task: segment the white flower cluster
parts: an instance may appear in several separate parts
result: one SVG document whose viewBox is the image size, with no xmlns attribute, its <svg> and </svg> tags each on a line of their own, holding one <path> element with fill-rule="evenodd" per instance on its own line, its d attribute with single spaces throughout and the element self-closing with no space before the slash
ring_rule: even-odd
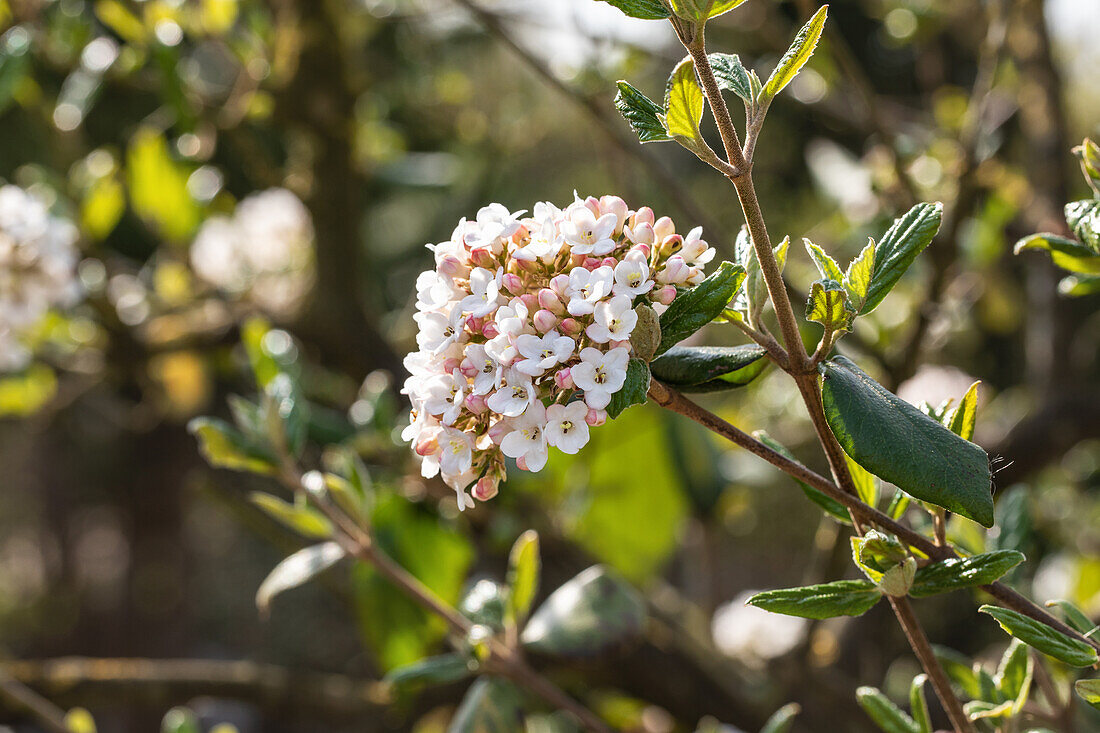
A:
<svg viewBox="0 0 1100 733">
<path fill-rule="evenodd" d="M 202 226 L 191 247 L 191 263 L 196 273 L 212 285 L 235 295 L 246 295 L 263 309 L 276 313 L 289 313 L 295 310 L 313 282 L 313 226 L 309 212 L 296 195 L 286 189 L 274 188 L 244 198 L 237 206 L 232 217 L 220 216 L 211 217 Z"/>
<path fill-rule="evenodd" d="M 630 336 L 638 320 L 634 307 L 642 301 L 660 312 L 677 296 L 677 288 L 696 284 L 704 277 L 703 266 L 715 256 L 697 227 L 682 237 L 669 217 L 657 218 L 647 206 L 632 212 L 619 196 L 577 198 L 564 211 L 549 203 L 537 203 L 531 217 L 494 203 L 480 210 L 473 221 L 462 219 L 449 241 L 430 246 L 437 266 L 417 278 L 417 350 L 404 359 L 409 374 L 403 389 L 412 402 L 411 423 L 402 434 L 422 460 L 422 474 L 429 478 L 439 474 L 457 492 L 460 509 L 494 496 L 505 473 L 505 456 L 515 459 L 521 470 L 539 471 L 546 463 L 550 446 L 573 455 L 589 441 L 589 427 L 603 424 L 612 395 L 623 387 L 631 351 Z"/>
<path fill-rule="evenodd" d="M 79 256 L 77 247 L 78 231 L 70 221 L 51 214 L 43 201 L 17 185 L 0 185 L 0 371 L 18 370 L 26 366 L 32 354 L 24 343 L 25 334 L 52 308 L 70 306 L 78 300 L 81 292 L 76 272 Z"/>
</svg>

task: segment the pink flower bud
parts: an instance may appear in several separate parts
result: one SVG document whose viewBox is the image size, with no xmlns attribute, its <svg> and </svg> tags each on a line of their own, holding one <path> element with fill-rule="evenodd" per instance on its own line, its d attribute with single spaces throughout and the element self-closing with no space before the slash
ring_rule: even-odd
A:
<svg viewBox="0 0 1100 733">
<path fill-rule="evenodd" d="M 584 206 L 590 210 L 594 216 L 598 218 L 600 215 L 600 201 L 592 196 L 588 196 L 584 202 Z"/>
<path fill-rule="evenodd" d="M 465 407 L 475 414 L 482 414 L 488 410 L 487 401 L 486 397 L 482 395 L 471 394 L 466 396 L 464 402 Z"/>
<path fill-rule="evenodd" d="M 668 285 L 657 290 L 652 293 L 652 299 L 655 301 L 667 306 L 672 303 L 676 296 L 677 292 L 674 286 Z"/>
<path fill-rule="evenodd" d="M 662 217 L 653 224 L 654 232 L 659 240 L 662 240 L 666 237 L 675 233 L 675 226 L 673 221 L 668 217 Z"/>
<path fill-rule="evenodd" d="M 633 222 L 632 229 L 642 225 L 653 225 L 655 219 L 655 215 L 653 211 L 650 207 L 642 207 L 637 210 L 632 218 Z"/>
<path fill-rule="evenodd" d="M 683 245 L 683 239 L 681 235 L 675 234 L 671 234 L 662 239 L 659 251 L 661 256 L 667 257 L 679 252 Z"/>
<path fill-rule="evenodd" d="M 533 321 L 535 327 L 538 332 L 544 334 L 550 331 L 557 325 L 558 319 L 555 314 L 548 310 L 540 309 L 534 314 Z"/>
<path fill-rule="evenodd" d="M 444 371 L 449 374 L 456 370 L 460 368 L 461 364 L 461 360 L 457 358 L 452 357 L 446 359 L 443 364 Z"/>
<path fill-rule="evenodd" d="M 495 338 L 500 332 L 497 323 L 491 320 L 486 322 L 482 330 L 482 334 L 485 338 L 490 339 Z"/>
<path fill-rule="evenodd" d="M 460 369 L 461 373 L 466 377 L 471 379 L 476 377 L 480 370 L 468 359 L 464 359 L 461 364 Z"/>
<path fill-rule="evenodd" d="M 559 329 L 564 335 L 572 337 L 579 334 L 584 330 L 584 326 L 574 318 L 568 317 L 563 319 L 559 325 Z"/>
<path fill-rule="evenodd" d="M 647 223 L 644 223 L 632 228 L 631 233 L 633 242 L 641 244 L 653 244 L 656 240 L 656 236 L 651 225 Z"/>
<path fill-rule="evenodd" d="M 465 324 L 466 328 L 472 333 L 479 333 L 485 325 L 485 318 L 476 318 L 471 316 L 466 319 Z"/>
<path fill-rule="evenodd" d="M 438 264 L 438 270 L 441 274 L 452 278 L 463 277 L 468 274 L 469 268 L 464 265 L 461 260 L 453 255 L 446 255 Z"/>
<path fill-rule="evenodd" d="M 537 295 L 534 293 L 523 293 L 519 298 L 529 313 L 538 309 L 538 304 Z"/>
<path fill-rule="evenodd" d="M 530 471 L 525 460 L 525 456 L 521 456 L 516 460 L 517 466 L 520 470 Z"/>
<path fill-rule="evenodd" d="M 658 274 L 658 281 L 670 284 L 684 283 L 689 275 L 689 268 L 681 256 L 674 255 L 666 261 L 664 269 Z"/>
<path fill-rule="evenodd" d="M 557 371 L 554 375 L 554 381 L 556 386 L 560 389 L 566 390 L 574 388 L 575 385 L 572 378 L 570 368 L 564 368 Z"/>
<path fill-rule="evenodd" d="M 588 425 L 592 427 L 597 427 L 604 424 L 607 419 L 607 412 L 604 410 L 599 410 L 590 408 L 587 412 L 585 420 Z"/>
<path fill-rule="evenodd" d="M 518 229 L 513 234 L 511 238 L 513 242 L 514 242 L 520 246 L 525 246 L 530 240 L 530 234 L 526 226 L 520 225 Z"/>
<path fill-rule="evenodd" d="M 435 454 L 439 450 L 438 437 L 441 431 L 438 429 L 430 429 L 422 432 L 419 437 L 414 447 L 414 451 L 419 455 L 423 457 Z"/>
<path fill-rule="evenodd" d="M 554 291 L 549 288 L 543 288 L 537 294 L 537 299 L 539 306 L 544 309 L 556 314 L 561 315 L 565 313 L 565 308 L 563 302 Z"/>
<path fill-rule="evenodd" d="M 486 501 L 497 495 L 499 487 L 498 481 L 495 477 L 485 476 L 479 479 L 472 490 L 472 495 L 477 499 L 481 501 Z"/>
<path fill-rule="evenodd" d="M 620 341 L 608 341 L 608 349 L 618 348 L 620 347 L 625 348 L 629 351 L 632 348 L 630 340 L 622 340 Z"/>
<path fill-rule="evenodd" d="M 648 261 L 648 260 L 652 253 L 652 247 L 648 244 L 641 243 L 643 244 L 637 244 L 630 249 L 627 254 L 627 257 L 634 256 L 639 256 Z"/>
<path fill-rule="evenodd" d="M 549 286 L 559 298 L 564 298 L 566 289 L 570 282 L 568 274 L 559 274 L 550 279 Z"/>
<path fill-rule="evenodd" d="M 601 213 L 613 213 L 616 217 L 616 223 L 615 232 L 617 233 L 621 231 L 626 219 L 628 208 L 624 200 L 617 196 L 609 195 L 604 195 L 599 201 Z"/>
<path fill-rule="evenodd" d="M 599 258 L 591 256 L 586 256 L 583 260 L 582 266 L 586 269 L 590 270 L 594 270 L 602 265 L 602 260 Z"/>
<path fill-rule="evenodd" d="M 617 265 L 619 261 L 613 257 L 605 257 L 601 262 L 601 266 L 608 266 L 613 268 Z"/>
<path fill-rule="evenodd" d="M 513 273 L 505 273 L 502 278 L 502 285 L 505 290 L 514 295 L 521 295 L 524 291 L 524 284 L 522 279 L 517 275 Z"/>
<path fill-rule="evenodd" d="M 506 422 L 502 420 L 495 423 L 488 429 L 487 434 L 494 444 L 499 445 L 503 439 L 511 431 L 511 427 Z"/>
<path fill-rule="evenodd" d="M 486 248 L 478 248 L 471 251 L 470 261 L 473 265 L 487 269 L 495 269 L 495 263 L 491 252 Z"/>
</svg>

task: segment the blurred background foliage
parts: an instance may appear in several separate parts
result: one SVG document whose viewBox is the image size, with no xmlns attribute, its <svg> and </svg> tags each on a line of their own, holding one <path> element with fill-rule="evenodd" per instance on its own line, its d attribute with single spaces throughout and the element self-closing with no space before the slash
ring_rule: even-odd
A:
<svg viewBox="0 0 1100 733">
<path fill-rule="evenodd" d="M 582 456 L 557 456 L 543 473 L 513 478 L 496 499 L 460 516 L 449 488 L 423 480 L 401 440 L 400 357 L 413 346 L 413 280 L 433 262 L 423 244 L 446 239 L 457 221 L 492 200 L 516 209 L 610 192 L 674 217 L 683 231 L 697 224 L 728 258 L 742 216 L 724 183 L 675 146 L 637 146 L 610 103 L 619 77 L 656 96 L 679 52 L 667 25 L 633 20 L 590 0 L 0 0 L 0 178 L 24 187 L 79 225 L 84 304 L 35 326 L 33 364 L 0 380 L 0 589 L 0 668 L 67 706 L 84 705 L 108 731 L 153 731 L 169 706 L 189 703 L 203 721 L 233 723 L 243 732 L 442 730 L 462 686 L 397 697 L 374 681 L 388 669 L 437 650 L 445 631 L 363 566 L 337 572 L 284 597 L 260 620 L 252 596 L 269 568 L 310 536 L 287 529 L 248 498 L 264 481 L 207 468 L 183 426 L 197 413 L 223 412 L 226 395 L 251 391 L 240 324 L 259 313 L 298 338 L 314 442 L 342 445 L 315 460 L 362 460 L 382 496 L 372 515 L 381 540 L 400 562 L 451 601 L 481 578 L 501 578 L 511 541 L 531 526 L 542 534 L 547 591 L 596 560 L 615 567 L 645 593 L 652 614 L 643 643 L 580 664 L 547 668 L 567 688 L 592 690 L 599 712 L 632 731 L 688 730 L 706 714 L 751 731 L 782 702 L 799 702 L 801 730 L 866 729 L 852 691 L 869 679 L 900 701 L 917 666 L 888 614 L 810 624 L 742 607 L 746 591 L 832 579 L 846 570 L 847 539 L 784 476 L 653 406 L 636 409 L 597 431 Z M 914 200 L 943 200 L 948 210 L 940 236 L 884 306 L 861 322 L 841 348 L 904 398 L 936 404 L 983 380 L 976 440 L 994 456 L 1001 528 L 990 535 L 963 520 L 952 527 L 962 547 L 1022 547 L 1031 560 L 1014 581 L 1041 600 L 1062 596 L 1100 614 L 1100 317 L 1095 296 L 1068 300 L 1057 295 L 1058 274 L 1042 255 L 1012 257 L 1011 243 L 1030 231 L 1064 232 L 1061 203 L 1087 195 L 1068 148 L 1100 127 L 1100 0 L 848 0 L 834 4 L 823 46 L 772 111 L 755 159 L 756 181 L 773 236 L 808 236 L 841 259 L 850 257 Z M 236 281 L 230 261 L 203 259 L 197 242 L 213 231 L 249 231 L 287 208 L 247 215 L 240 202 L 272 187 L 293 191 L 309 212 L 293 224 L 306 248 L 257 275 L 269 242 L 261 237 Z M 709 44 L 766 73 L 815 2 L 753 0 L 710 25 Z M 750 387 L 706 403 L 739 426 L 766 430 L 817 470 L 825 469 L 789 383 L 767 373 Z M 1004 638 L 958 593 L 919 604 L 930 637 L 966 653 L 996 659 Z M 800 293 L 815 276 L 809 259 L 792 255 L 788 279 Z M 735 330 L 712 325 L 701 337 L 715 344 L 739 340 Z M 292 343 L 277 331 L 256 348 L 278 353 Z"/>
</svg>

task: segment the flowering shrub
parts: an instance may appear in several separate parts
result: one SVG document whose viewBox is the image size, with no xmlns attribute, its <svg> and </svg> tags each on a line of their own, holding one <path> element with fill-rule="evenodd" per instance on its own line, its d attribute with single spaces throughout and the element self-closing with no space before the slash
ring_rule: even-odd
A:
<svg viewBox="0 0 1100 733">
<path fill-rule="evenodd" d="M 539 471 L 546 463 L 550 446 L 573 455 L 589 441 L 589 428 L 604 424 L 613 395 L 624 386 L 640 307 L 662 313 L 677 296 L 677 288 L 698 284 L 715 253 L 703 239 L 701 226 L 681 236 L 669 217 L 658 218 L 648 206 L 633 210 L 619 196 L 577 198 L 564 210 L 545 202 L 536 204 L 531 217 L 494 203 L 481 209 L 473 221 L 462 219 L 447 242 L 431 245 L 437 268 L 422 273 L 417 280 L 417 350 L 404 359 L 410 375 L 403 390 L 412 403 L 411 423 L 402 434 L 422 459 L 422 475 L 428 479 L 438 474 L 456 491 L 461 509 L 494 496 L 505 473 L 505 457 L 514 458 L 522 470 Z"/>
<path fill-rule="evenodd" d="M 52 308 L 72 305 L 80 297 L 80 287 L 75 273 L 79 255 L 76 245 L 78 235 L 76 227 L 68 220 L 51 214 L 43 201 L 20 187 L 10 184 L 0 187 L 0 372 L 22 369 L 31 359 L 31 352 L 24 341 L 28 333 Z"/>
</svg>

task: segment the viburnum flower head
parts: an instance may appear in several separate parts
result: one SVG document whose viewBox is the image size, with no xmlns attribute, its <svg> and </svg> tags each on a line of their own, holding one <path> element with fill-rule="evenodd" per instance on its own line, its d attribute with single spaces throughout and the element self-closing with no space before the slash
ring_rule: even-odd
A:
<svg viewBox="0 0 1100 733">
<path fill-rule="evenodd" d="M 528 212 L 493 203 L 458 224 L 448 241 L 429 245 L 436 267 L 419 275 L 416 284 L 417 350 L 404 359 L 409 375 L 402 389 L 412 404 L 409 426 L 401 434 L 420 458 L 423 477 L 439 476 L 456 491 L 460 509 L 495 496 L 506 472 L 506 458 L 514 459 L 520 470 L 540 471 L 553 449 L 574 455 L 588 442 L 591 428 L 605 423 L 612 396 L 624 386 L 631 353 L 630 337 L 639 320 L 634 308 L 644 303 L 661 313 L 682 289 L 703 280 L 703 266 L 715 256 L 698 227 L 681 236 L 669 217 L 658 218 L 648 206 L 633 210 L 618 196 L 575 198 L 564 209 L 542 201 Z"/>
</svg>

